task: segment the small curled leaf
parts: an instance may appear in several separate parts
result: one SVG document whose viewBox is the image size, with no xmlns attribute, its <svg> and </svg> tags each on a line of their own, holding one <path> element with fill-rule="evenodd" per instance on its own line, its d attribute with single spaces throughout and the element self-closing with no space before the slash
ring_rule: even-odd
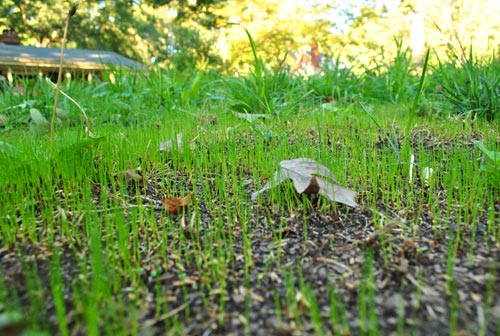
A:
<svg viewBox="0 0 500 336">
<path fill-rule="evenodd" d="M 185 197 L 181 198 L 166 198 L 162 200 L 162 204 L 165 210 L 169 212 L 170 214 L 174 215 L 178 213 L 183 211 L 186 207 L 190 205 L 194 199 L 194 195 L 191 191 Z"/>
</svg>

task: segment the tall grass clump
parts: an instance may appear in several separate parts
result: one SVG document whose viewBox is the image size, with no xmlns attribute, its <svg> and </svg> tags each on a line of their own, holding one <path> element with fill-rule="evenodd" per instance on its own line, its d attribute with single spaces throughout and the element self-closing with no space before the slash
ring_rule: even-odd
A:
<svg viewBox="0 0 500 336">
<path fill-rule="evenodd" d="M 297 106 L 301 99 L 307 95 L 305 91 L 304 86 L 300 80 L 292 78 L 283 66 L 283 59 L 274 70 L 268 69 L 262 59 L 257 53 L 257 47 L 253 39 L 251 34 L 247 29 L 243 28 L 247 35 L 252 50 L 254 61 L 249 74 L 241 77 L 232 77 L 225 80 L 224 96 L 230 100 L 230 109 L 240 112 L 273 115 L 278 115 L 282 112 Z"/>
<path fill-rule="evenodd" d="M 460 45 L 460 50 L 456 51 L 454 48 L 450 47 L 448 51 L 448 58 L 452 61 L 444 62 L 440 60 L 436 75 L 439 81 L 438 88 L 444 101 L 448 107 L 447 111 L 453 115 L 469 116 L 473 118 L 478 117 L 489 121 L 500 120 L 500 60 L 497 54 L 493 52 L 492 56 L 480 59 L 474 53 L 472 45 L 467 52 L 466 48 Z"/>
<path fill-rule="evenodd" d="M 415 70 L 412 63 L 412 57 L 411 48 L 403 46 L 402 40 L 394 39 L 396 46 L 396 56 L 392 61 L 388 62 L 383 61 L 381 62 L 375 61 L 375 65 L 371 67 L 365 67 L 362 83 L 362 92 L 364 97 L 377 100 L 377 101 L 384 100 L 393 103 L 401 103 L 406 102 L 413 97 L 415 92 L 417 83 L 414 74 Z M 382 49 L 382 59 L 384 59 L 384 52 Z"/>
<path fill-rule="evenodd" d="M 321 101 L 333 101 L 348 102 L 354 99 L 359 93 L 359 87 L 361 80 L 353 71 L 352 69 L 340 61 L 340 57 L 337 57 L 334 62 L 331 68 L 324 70 L 322 74 L 315 75 L 308 78 L 307 85 L 312 92 L 314 96 L 318 97 Z"/>
</svg>

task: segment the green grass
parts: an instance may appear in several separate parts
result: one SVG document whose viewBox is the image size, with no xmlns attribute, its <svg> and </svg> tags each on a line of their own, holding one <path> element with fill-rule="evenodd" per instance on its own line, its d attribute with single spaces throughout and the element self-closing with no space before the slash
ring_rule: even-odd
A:
<svg viewBox="0 0 500 336">
<path fill-rule="evenodd" d="M 472 45 L 467 49 L 460 45 L 461 50 L 457 52 L 454 48 L 449 50 L 450 58 L 453 62 L 440 62 L 436 74 L 436 78 L 439 78 L 439 87 L 445 100 L 452 108 L 453 114 L 457 113 L 464 116 L 469 116 L 474 119 L 477 117 L 484 118 L 491 121 L 500 119 L 500 81 L 498 57 L 494 52 L 489 58 L 481 59 L 474 55 Z"/>
<path fill-rule="evenodd" d="M 5 261 L 0 264 L 0 317 L 21 312 L 24 317 L 23 330 L 67 335 L 76 330 L 89 335 L 146 334 L 158 328 L 174 334 L 188 334 L 196 324 L 222 334 L 229 323 L 250 334 L 262 304 L 272 308 L 280 329 L 321 335 L 326 332 L 380 334 L 388 330 L 380 320 L 378 295 L 388 295 L 381 287 L 385 273 L 404 277 L 402 255 L 409 259 L 415 254 L 423 258 L 442 245 L 445 260 L 441 263 L 446 281 L 450 332 L 460 331 L 460 279 L 455 277 L 458 260 L 474 263 L 477 251 L 498 249 L 500 234 L 498 219 L 498 185 L 485 180 L 483 154 L 471 141 L 480 140 L 490 151 L 498 151 L 499 129 L 488 113 L 469 127 L 467 120 L 414 115 L 419 94 L 426 103 L 433 97 L 409 68 L 406 51 L 401 51 L 394 66 L 359 77 L 339 67 L 324 77 L 296 78 L 279 69 L 275 72 L 266 69 L 256 56 L 255 72 L 245 77 L 225 77 L 203 70 L 185 74 L 155 69 L 147 75 L 128 74 L 116 69 L 115 84 L 74 81 L 64 88 L 88 113 L 96 139 L 86 138 L 78 109 L 62 96 L 59 106 L 69 112 L 70 120 L 57 128 L 56 142 L 51 142 L 47 134 L 29 131 L 29 107 L 35 106 L 48 118 L 54 93 L 44 81 L 23 82 L 28 88 L 24 96 L 7 91 L 0 93 L 0 113 L 7 118 L 0 132 L 0 250 Z M 298 196 L 290 185 L 274 188 L 252 203 L 249 196 L 271 178 L 281 160 L 307 156 L 332 169 L 340 183 L 358 191 L 359 208 L 352 209 L 320 199 Z M 329 262 L 342 272 L 326 282 L 312 276 L 305 252 L 321 250 L 327 249 Z M 483 335 L 498 324 L 493 313 L 496 297 L 491 278 L 499 275 L 493 262 L 485 266 L 490 280 L 478 291 L 485 296 Z M 182 197 L 193 191 L 196 199 L 176 217 L 160 210 L 164 197 Z M 433 285 L 419 273 L 414 274 L 418 286 L 395 281 L 403 295 L 417 294 L 412 310 L 419 312 L 421 291 Z M 423 328 L 399 302 L 393 313 L 399 333 Z M 323 242 L 316 216 L 335 229 L 330 240 Z M 234 110 L 273 116 L 268 119 L 244 120 L 232 114 Z M 177 138 L 180 133 L 182 144 L 162 153 L 159 143 Z M 360 253 L 344 260 L 335 249 L 351 245 Z M 142 182 L 119 173 L 140 167 Z M 288 244 L 295 233 L 300 237 L 297 247 Z M 432 169 L 433 174 L 424 179 L 424 168 Z M 405 141 L 409 142 L 406 153 L 399 153 Z M 199 322 L 199 304 L 206 313 Z M 424 239 L 434 240 L 438 247 L 431 247 Z M 235 316 L 233 299 L 241 308 Z M 344 235 L 346 245 L 335 246 Z M 20 263 L 21 271 L 8 267 Z M 324 104 L 331 95 L 336 102 Z M 410 153 L 416 158 L 410 165 Z"/>
</svg>

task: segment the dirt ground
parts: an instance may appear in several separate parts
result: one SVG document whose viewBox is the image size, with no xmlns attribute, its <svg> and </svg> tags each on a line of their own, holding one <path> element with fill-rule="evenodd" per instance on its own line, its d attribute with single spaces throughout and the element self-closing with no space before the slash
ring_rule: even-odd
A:
<svg viewBox="0 0 500 336">
<path fill-rule="evenodd" d="M 351 209 L 343 205 L 327 206 L 315 196 L 311 198 L 311 206 L 306 209 L 301 205 L 284 209 L 254 206 L 248 214 L 247 235 L 244 240 L 241 223 L 236 221 L 226 231 L 225 241 L 232 246 L 234 257 L 224 268 L 216 263 L 197 265 L 193 254 L 214 241 L 209 238 L 212 226 L 217 225 L 200 194 L 200 227 L 196 230 L 190 226 L 190 211 L 174 218 L 176 229 L 169 234 L 166 254 L 160 247 L 153 248 L 147 244 L 155 230 L 139 229 L 141 258 L 137 262 L 138 276 L 144 288 L 135 297 L 125 281 L 119 294 L 121 303 L 138 307 L 138 333 L 142 335 L 163 335 L 181 330 L 187 335 L 240 335 L 246 332 L 251 335 L 306 335 L 315 333 L 310 312 L 315 303 L 303 295 L 304 284 L 315 294 L 319 317 L 323 322 L 322 334 L 372 334 L 367 328 L 375 319 L 379 334 L 449 335 L 452 329 L 456 335 L 498 335 L 500 324 L 500 244 L 489 238 L 487 230 L 486 203 L 479 210 L 479 221 L 474 233 L 470 226 L 461 225 L 462 219 L 450 216 L 451 223 L 432 216 L 431 207 L 439 206 L 444 219 L 446 198 L 444 190 L 437 203 L 423 205 L 418 226 L 412 228 L 409 220 L 414 220 L 416 205 L 410 194 L 405 195 L 403 211 L 382 203 L 382 191 L 368 190 L 361 193 L 358 199 L 363 205 L 363 198 L 374 192 L 380 194 L 377 212 L 361 207 Z M 22 263 L 34 264 L 41 279 L 40 308 L 46 310 L 46 325 L 52 330 L 57 330 L 54 305 L 50 298 L 49 258 L 52 247 L 19 238 L 19 249 L 10 248 L 0 243 L 0 264 L 4 281 L 17 290 L 21 306 L 32 310 Z M 82 317 L 71 293 L 71 284 L 81 273 L 75 248 L 85 251 L 86 243 L 79 244 L 60 238 L 56 243 L 62 250 L 63 279 L 65 283 L 67 314 L 71 335 L 85 335 L 86 329 L 78 322 Z M 144 192 L 142 201 L 146 206 L 157 207 L 151 200 L 161 198 L 159 182 L 152 171 L 148 185 Z M 205 278 L 218 266 L 224 273 L 225 284 L 212 283 Z M 448 241 L 458 235 L 454 262 L 449 261 Z M 349 328 L 333 328 L 331 315 L 341 322 L 345 321 Z M 251 245 L 251 262 L 245 267 L 245 244 Z M 156 207 L 158 231 L 163 231 L 165 222 Z M 176 178 L 184 185 L 189 184 L 189 174 L 179 173 Z M 248 176 L 243 182 L 250 193 L 256 189 Z M 281 248 L 272 242 L 282 227 Z M 500 217 L 500 202 L 495 203 L 496 226 Z M 106 187 L 94 184 L 95 201 L 99 201 L 99 189 Z M 160 300 L 169 309 L 157 313 L 157 304 Z M 185 243 L 185 248 L 170 251 L 170 247 Z M 68 215 L 69 222 L 78 225 L 78 218 Z M 334 289 L 337 305 L 332 305 L 331 290 Z M 475 233 L 475 243 L 471 254 L 470 238 Z M 222 253 L 228 246 L 215 247 L 216 253 Z M 225 203 L 221 200 L 220 211 L 226 213 Z M 127 203 L 136 205 L 138 200 L 131 197 Z M 177 326 L 170 323 L 174 317 L 180 322 Z M 362 280 L 369 273 L 374 281 Z M 425 188 L 425 184 L 418 180 L 414 183 Z M 452 265 L 452 279 L 447 273 Z M 378 225 L 383 217 L 383 229 Z M 220 309 L 225 312 L 221 320 Z M 201 260 L 211 260 L 202 256 Z"/>
</svg>

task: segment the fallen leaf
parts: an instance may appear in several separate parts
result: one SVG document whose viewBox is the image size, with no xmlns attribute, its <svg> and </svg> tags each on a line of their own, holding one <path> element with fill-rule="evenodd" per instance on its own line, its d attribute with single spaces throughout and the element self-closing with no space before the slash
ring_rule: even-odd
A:
<svg viewBox="0 0 500 336">
<path fill-rule="evenodd" d="M 38 109 L 32 108 L 30 110 L 31 121 L 30 126 L 30 130 L 34 131 L 43 132 L 48 131 L 49 129 L 50 124 L 46 118 L 42 115 Z"/>
<path fill-rule="evenodd" d="M 190 191 L 185 197 L 179 198 L 166 198 L 162 200 L 162 204 L 163 206 L 169 213 L 174 215 L 183 210 L 183 209 L 191 204 L 194 198 L 194 194 Z"/>
<path fill-rule="evenodd" d="M 240 113 L 232 111 L 231 113 L 237 117 L 241 119 L 244 119 L 250 123 L 252 123 L 260 118 L 265 119 L 269 119 L 270 117 L 269 115 L 265 114 L 258 114 Z"/>
<path fill-rule="evenodd" d="M 264 185 L 262 189 L 252 194 L 251 199 L 255 200 L 259 194 L 280 184 L 287 179 L 291 179 L 296 190 L 299 194 L 303 193 L 310 194 L 319 194 L 325 196 L 331 201 L 341 203 L 353 207 L 357 206 L 355 199 L 357 192 L 342 186 L 336 184 L 336 179 L 333 173 L 326 167 L 309 158 L 297 158 L 290 160 L 284 160 L 280 162 L 279 169 L 275 172 L 272 180 Z"/>
<path fill-rule="evenodd" d="M 44 125 L 48 124 L 48 123 L 47 119 L 43 116 L 39 110 L 35 108 L 31 108 L 30 111 L 30 115 L 32 119 L 33 122 L 38 125 Z"/>
<path fill-rule="evenodd" d="M 0 141 L 0 153 L 7 152 L 11 152 L 16 150 L 16 148 L 12 145 L 3 141 Z"/>
<path fill-rule="evenodd" d="M 142 182 L 143 180 L 142 172 L 141 167 L 136 168 L 138 169 L 130 169 L 116 173 L 114 177 L 122 178 L 126 181 L 135 182 Z"/>
<path fill-rule="evenodd" d="M 69 117 L 69 113 L 65 110 L 60 108 L 56 108 L 56 113 L 57 117 L 59 117 L 63 122 L 67 120 Z"/>
<path fill-rule="evenodd" d="M 20 104 L 8 107 L 3 110 L 15 109 L 18 108 L 25 109 L 26 107 L 30 107 L 34 105 L 35 104 L 35 100 L 31 100 L 24 102 Z"/>
</svg>

